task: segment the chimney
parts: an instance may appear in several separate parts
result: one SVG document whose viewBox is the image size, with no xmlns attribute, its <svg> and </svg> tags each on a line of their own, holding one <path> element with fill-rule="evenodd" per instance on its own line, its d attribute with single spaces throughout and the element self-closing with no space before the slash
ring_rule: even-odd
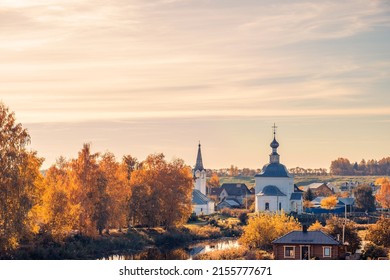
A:
<svg viewBox="0 0 390 280">
<path fill-rule="evenodd" d="M 305 234 L 307 232 L 308 226 L 305 224 L 303 224 L 302 226 L 302 230 Z"/>
</svg>

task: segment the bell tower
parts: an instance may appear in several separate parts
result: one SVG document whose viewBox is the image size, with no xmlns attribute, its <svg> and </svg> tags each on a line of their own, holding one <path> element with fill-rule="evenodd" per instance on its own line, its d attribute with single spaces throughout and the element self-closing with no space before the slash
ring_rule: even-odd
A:
<svg viewBox="0 0 390 280">
<path fill-rule="evenodd" d="M 199 143 L 198 147 L 198 151 L 197 155 L 196 164 L 193 170 L 194 181 L 195 189 L 200 191 L 202 194 L 206 195 L 206 171 L 203 166 L 201 150 L 201 144 Z"/>
</svg>

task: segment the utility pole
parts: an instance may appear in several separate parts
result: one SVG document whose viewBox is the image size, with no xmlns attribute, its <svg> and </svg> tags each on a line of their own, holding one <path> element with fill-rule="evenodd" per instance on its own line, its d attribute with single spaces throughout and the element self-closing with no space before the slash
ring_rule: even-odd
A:
<svg viewBox="0 0 390 280">
<path fill-rule="evenodd" d="M 345 230 L 347 219 L 347 206 L 345 203 L 345 214 L 343 226 L 342 238 L 343 246 L 345 243 Z"/>
</svg>

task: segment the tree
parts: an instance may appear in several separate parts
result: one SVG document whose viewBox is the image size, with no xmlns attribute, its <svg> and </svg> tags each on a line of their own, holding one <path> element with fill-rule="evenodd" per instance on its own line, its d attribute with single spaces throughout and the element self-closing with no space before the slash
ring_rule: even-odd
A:
<svg viewBox="0 0 390 280">
<path fill-rule="evenodd" d="M 186 166 L 181 158 L 169 163 L 166 162 L 164 154 L 155 154 L 147 156 L 147 159 L 140 164 L 140 168 L 132 173 L 131 183 L 132 193 L 129 201 L 130 217 L 134 224 L 140 224 L 152 227 L 154 226 L 175 227 L 185 223 L 188 219 L 191 213 L 191 198 L 193 183 L 193 179 L 190 167 Z"/>
<path fill-rule="evenodd" d="M 367 211 L 371 212 L 376 210 L 375 203 L 375 198 L 373 195 L 372 189 L 370 186 L 366 185 L 361 185 L 359 186 L 353 190 L 353 192 L 355 199 L 355 206 L 358 211 Z"/>
<path fill-rule="evenodd" d="M 62 157 L 60 157 L 55 165 L 51 166 L 47 171 L 44 179 L 45 191 L 43 197 L 41 209 L 40 213 L 43 223 L 42 229 L 50 234 L 54 239 L 59 241 L 64 239 L 71 231 L 76 228 L 77 223 L 80 212 L 79 204 L 72 204 L 71 195 L 71 191 L 73 188 L 69 173 L 69 163 Z"/>
<path fill-rule="evenodd" d="M 102 182 L 97 181 L 101 179 L 99 172 L 99 168 L 97 160 L 99 155 L 98 153 L 92 154 L 90 148 L 90 144 L 84 144 L 82 149 L 78 154 L 78 158 L 71 161 L 71 173 L 74 186 L 75 184 L 74 194 L 75 204 L 80 203 L 80 210 L 79 223 L 78 227 L 81 233 L 90 236 L 95 236 L 98 228 L 97 221 L 99 218 L 96 211 L 102 211 L 102 209 L 95 208 L 96 204 L 100 203 L 99 198 L 101 200 Z"/>
<path fill-rule="evenodd" d="M 137 158 L 133 157 L 130 155 L 125 155 L 122 160 L 122 164 L 126 171 L 127 176 L 127 180 L 130 181 L 132 172 L 137 169 L 138 169 L 139 165 Z"/>
<path fill-rule="evenodd" d="M 312 190 L 309 187 L 308 189 L 305 193 L 304 191 L 303 198 L 306 201 L 312 201 L 315 197 Z"/>
<path fill-rule="evenodd" d="M 30 136 L 27 130 L 23 128 L 21 124 L 16 122 L 15 115 L 2 103 L 0 103 L 0 253 L 6 253 L 18 246 L 21 238 L 26 236 L 31 230 L 31 226 L 34 222 L 30 220 L 31 209 L 40 201 L 41 186 L 39 185 L 42 178 L 39 169 L 43 161 L 35 152 L 27 150 L 27 146 L 30 142 Z"/>
<path fill-rule="evenodd" d="M 105 191 L 101 191 L 101 204 L 106 206 L 108 210 L 109 208 L 107 224 L 107 232 L 111 226 L 111 228 L 118 228 L 119 230 L 127 226 L 128 218 L 128 200 L 130 196 L 130 183 L 129 178 L 131 177 L 131 173 L 134 169 L 130 166 L 128 161 L 123 161 L 122 164 L 118 163 L 112 153 L 106 152 L 108 153 L 103 154 L 99 162 L 99 169 L 102 174 L 101 183 L 103 183 L 105 179 L 106 186 Z M 131 156 L 126 156 L 127 160 Z M 107 197 L 104 196 L 106 193 Z"/>
<path fill-rule="evenodd" d="M 378 245 L 381 245 L 386 247 L 390 247 L 390 218 L 386 218 L 382 216 L 377 222 L 376 224 L 370 226 L 367 233 L 366 238 L 368 240 L 369 240 Z"/>
<path fill-rule="evenodd" d="M 378 202 L 382 207 L 383 208 L 390 208 L 390 183 L 389 178 L 381 178 L 376 180 L 375 184 L 378 184 L 382 186 L 380 188 L 376 195 L 376 199 Z"/>
<path fill-rule="evenodd" d="M 259 213 L 258 215 L 249 219 L 248 225 L 244 227 L 244 232 L 239 241 L 250 248 L 255 248 L 270 249 L 272 241 L 293 230 L 297 230 L 301 227 L 298 221 L 292 217 L 288 216 L 284 213 Z"/>
<path fill-rule="evenodd" d="M 334 196 L 329 196 L 331 197 L 327 197 L 323 199 L 322 199 L 321 203 L 321 207 L 327 209 L 333 209 L 337 204 L 337 198 Z"/>
<path fill-rule="evenodd" d="M 215 173 L 213 173 L 211 177 L 208 181 L 208 186 L 211 188 L 216 188 L 220 186 L 220 180 L 217 174 Z"/>
<path fill-rule="evenodd" d="M 325 232 L 331 235 L 335 238 L 342 238 L 344 223 L 345 225 L 345 239 L 344 241 L 348 243 L 347 249 L 353 253 L 359 248 L 361 240 L 358 234 L 356 225 L 353 221 L 348 221 L 346 222 L 344 218 L 340 218 L 333 216 L 333 217 L 329 219 L 326 221 L 326 225 L 324 228 Z"/>
<path fill-rule="evenodd" d="M 313 231 L 322 230 L 324 231 L 324 228 L 322 224 L 317 220 L 316 221 L 316 222 L 311 225 L 310 226 L 308 229 L 309 231 Z"/>
<path fill-rule="evenodd" d="M 387 258 L 387 253 L 386 249 L 382 246 L 379 246 L 375 244 L 371 243 L 367 243 L 364 247 L 363 250 L 362 260 L 363 259 L 367 260 L 368 259 L 377 259 L 381 257 Z"/>
<path fill-rule="evenodd" d="M 331 174 L 334 175 L 353 175 L 354 173 L 353 167 L 349 160 L 344 158 L 338 158 L 338 159 L 331 162 L 330 171 Z"/>
</svg>

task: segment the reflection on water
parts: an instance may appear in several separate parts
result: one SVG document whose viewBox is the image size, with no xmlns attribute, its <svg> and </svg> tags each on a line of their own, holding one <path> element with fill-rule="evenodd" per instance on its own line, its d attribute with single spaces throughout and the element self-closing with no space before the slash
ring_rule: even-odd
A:
<svg viewBox="0 0 390 280">
<path fill-rule="evenodd" d="M 198 243 L 188 246 L 184 248 L 168 249 L 162 249 L 154 247 L 148 248 L 139 253 L 131 254 L 112 255 L 102 259 L 106 260 L 185 260 L 192 259 L 195 255 L 210 252 L 216 250 L 223 250 L 233 248 L 239 248 L 238 240 L 218 240 L 220 241 Z"/>
</svg>

